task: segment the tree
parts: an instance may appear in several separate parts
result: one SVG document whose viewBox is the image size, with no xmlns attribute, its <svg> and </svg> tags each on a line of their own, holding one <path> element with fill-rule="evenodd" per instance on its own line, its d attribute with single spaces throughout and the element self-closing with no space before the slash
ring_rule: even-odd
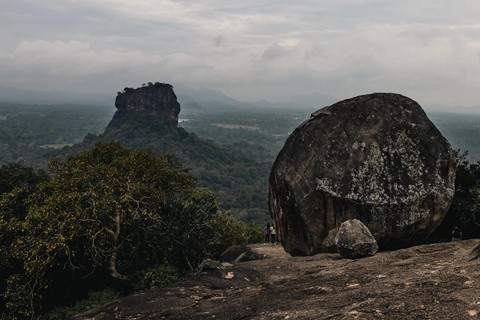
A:
<svg viewBox="0 0 480 320">
<path fill-rule="evenodd" d="M 71 157 L 65 161 L 55 161 L 49 164 L 53 180 L 41 183 L 37 191 L 26 200 L 29 206 L 24 219 L 4 227 L 20 233 L 11 245 L 10 257 L 22 266 L 22 272 L 12 274 L 8 280 L 8 286 L 3 295 L 8 309 L 19 311 L 15 316 L 35 314 L 42 295 L 48 298 L 50 285 L 54 284 L 60 273 L 67 273 L 71 277 L 85 277 L 106 270 L 118 281 L 127 281 L 140 270 L 159 264 L 172 263 L 180 269 L 192 268 L 208 254 L 208 240 L 211 236 L 210 222 L 217 210 L 215 198 L 211 193 L 196 186 L 196 182 L 173 156 L 159 156 L 149 150 L 126 149 L 120 143 L 113 142 L 107 144 L 97 143 L 93 149 L 80 155 Z M 13 202 L 4 196 L 5 213 Z"/>
<path fill-rule="evenodd" d="M 254 223 L 247 223 L 233 216 L 230 211 L 223 213 L 219 211 L 212 221 L 214 235 L 211 240 L 211 245 L 218 247 L 213 251 L 220 253 L 230 246 L 237 245 L 241 245 L 245 247 L 251 243 L 257 243 L 262 241 L 264 233 L 261 227 Z"/>
<path fill-rule="evenodd" d="M 480 211 L 480 163 L 471 163 L 466 160 L 467 152 L 461 153 L 457 150 L 457 164 L 456 179 L 455 183 L 456 187 L 455 194 L 451 207 L 447 215 L 451 215 L 450 219 L 452 222 L 450 229 L 455 225 L 459 226 L 462 230 L 463 238 L 478 238 L 480 230 L 480 215 L 478 214 Z"/>
<path fill-rule="evenodd" d="M 6 165 L 2 165 L 0 168 L 0 195 L 4 193 L 12 191 L 16 187 L 25 189 L 30 190 L 40 183 L 49 179 L 48 175 L 42 170 L 36 172 L 34 169 L 18 164 L 10 164 Z"/>
<path fill-rule="evenodd" d="M 35 192 L 36 187 L 39 183 L 49 181 L 49 176 L 43 171 L 37 172 L 30 168 L 17 164 L 9 164 L 0 167 L 0 293 L 6 292 L 6 285 L 7 281 L 11 276 L 23 272 L 22 264 L 12 256 L 12 248 L 15 242 L 22 236 L 23 232 L 18 227 L 25 218 L 28 212 L 29 205 L 27 199 Z M 0 301 L 0 315 L 6 310 Z"/>
<path fill-rule="evenodd" d="M 434 231 L 430 237 L 430 241 L 436 242 L 441 241 L 450 241 L 453 227 L 457 226 L 461 229 L 464 239 L 478 238 L 480 230 L 480 162 L 474 163 L 470 163 L 467 159 L 468 152 L 463 152 L 457 150 L 455 151 L 457 162 L 455 184 L 455 194 L 450 207 L 441 225 Z"/>
</svg>

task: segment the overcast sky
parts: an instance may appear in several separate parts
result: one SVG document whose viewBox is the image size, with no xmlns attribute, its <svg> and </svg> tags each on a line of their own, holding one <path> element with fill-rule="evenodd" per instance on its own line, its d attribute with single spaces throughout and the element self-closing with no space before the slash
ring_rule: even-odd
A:
<svg viewBox="0 0 480 320">
<path fill-rule="evenodd" d="M 342 99 L 373 92 L 397 92 L 412 98 L 421 104 L 470 105 L 480 105 L 480 0 L 405 0 L 401 1 L 361 0 L 238 0 L 0 0 L 0 85 L 35 90 L 115 93 L 127 86 L 138 87 L 144 82 L 155 81 L 186 85 L 196 88 L 203 86 L 219 90 L 237 99 L 249 101 L 264 99 L 277 102 L 295 94 L 324 93 Z"/>
</svg>

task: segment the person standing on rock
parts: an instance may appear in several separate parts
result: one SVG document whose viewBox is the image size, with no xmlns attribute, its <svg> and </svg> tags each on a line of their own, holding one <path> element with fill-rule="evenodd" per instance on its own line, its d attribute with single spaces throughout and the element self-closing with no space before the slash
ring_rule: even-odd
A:
<svg viewBox="0 0 480 320">
<path fill-rule="evenodd" d="M 459 241 L 461 241 L 462 237 L 462 233 L 460 229 L 456 226 L 455 225 L 452 231 L 452 242 Z"/>
<path fill-rule="evenodd" d="M 271 236 L 270 234 L 271 239 L 271 243 L 274 244 L 275 244 L 276 240 L 276 231 L 273 224 L 272 224 L 270 228 L 271 232 Z"/>
<path fill-rule="evenodd" d="M 265 230 L 265 242 L 267 245 L 270 241 L 270 237 L 271 233 L 270 225 L 268 222 L 267 225 L 264 230 Z"/>
</svg>

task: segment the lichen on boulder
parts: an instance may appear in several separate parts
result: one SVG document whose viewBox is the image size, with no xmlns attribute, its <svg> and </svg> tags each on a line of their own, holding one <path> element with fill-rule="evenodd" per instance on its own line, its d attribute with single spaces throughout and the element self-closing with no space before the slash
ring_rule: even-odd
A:
<svg viewBox="0 0 480 320">
<path fill-rule="evenodd" d="M 406 247 L 424 242 L 428 236 L 442 221 L 450 205 L 454 193 L 455 157 L 450 145 L 416 102 L 402 95 L 390 93 L 374 93 L 342 101 L 317 111 L 290 135 L 272 167 L 269 182 L 269 207 L 286 251 L 293 255 L 308 255 L 335 250 L 335 236 L 341 223 L 350 219 L 358 219 L 365 224 L 377 240 L 380 250 Z"/>
</svg>

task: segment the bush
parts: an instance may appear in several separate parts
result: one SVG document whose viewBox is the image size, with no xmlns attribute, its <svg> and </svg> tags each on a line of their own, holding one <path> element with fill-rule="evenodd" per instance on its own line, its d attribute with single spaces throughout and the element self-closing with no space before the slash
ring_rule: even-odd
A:
<svg viewBox="0 0 480 320">
<path fill-rule="evenodd" d="M 456 150 L 457 163 L 455 183 L 455 194 L 450 207 L 443 221 L 440 225 L 429 237 L 428 242 L 435 242 L 450 241 L 453 227 L 456 226 L 460 228 L 463 235 L 463 239 L 477 238 L 480 231 L 480 210 L 479 206 L 480 200 L 480 162 L 474 163 L 470 163 L 467 159 L 468 152 L 463 152 Z"/>
<path fill-rule="evenodd" d="M 140 291 L 142 290 L 160 288 L 171 286 L 179 281 L 179 274 L 177 269 L 172 266 L 168 265 L 160 265 L 143 271 L 139 273 L 138 279 L 135 286 L 134 285 L 134 290 Z"/>
<path fill-rule="evenodd" d="M 104 305 L 114 301 L 121 297 L 120 293 L 112 289 L 108 288 L 98 292 L 91 292 L 86 299 L 78 302 L 72 307 L 59 307 L 54 309 L 45 317 L 49 320 L 64 320 L 69 318 L 73 316 Z"/>
<path fill-rule="evenodd" d="M 108 285 L 99 288 L 99 284 L 88 281 L 104 275 L 125 291 L 131 288 L 130 279 L 142 271 L 163 264 L 171 264 L 181 271 L 192 270 L 204 259 L 211 256 L 208 244 L 212 236 L 210 222 L 216 215 L 217 205 L 214 195 L 207 190 L 196 187 L 195 180 L 174 156 L 159 156 L 149 150 L 126 149 L 119 143 L 114 142 L 107 144 L 97 143 L 93 149 L 63 161 L 49 163 L 53 179 L 39 184 L 34 193 L 18 197 L 18 188 L 4 194 L 0 198 L 0 278 L 5 285 L 0 280 L 0 312 L 6 309 L 10 318 L 32 318 L 53 307 L 52 302 L 57 306 L 70 304 L 81 299 L 89 292 L 112 286 Z M 152 273 L 155 284 L 163 277 Z M 18 210 L 19 204 L 23 205 L 24 209 Z M 61 282 L 73 284 L 61 286 Z M 78 297 L 79 290 L 85 295 Z"/>
<path fill-rule="evenodd" d="M 246 223 L 234 217 L 228 210 L 226 213 L 218 212 L 214 219 L 212 221 L 213 232 L 214 236 L 211 243 L 212 247 L 212 252 L 214 252 L 217 257 L 227 248 L 234 245 L 241 245 L 245 247 L 249 244 L 261 242 L 263 238 L 263 232 L 261 227 L 254 223 Z"/>
</svg>

